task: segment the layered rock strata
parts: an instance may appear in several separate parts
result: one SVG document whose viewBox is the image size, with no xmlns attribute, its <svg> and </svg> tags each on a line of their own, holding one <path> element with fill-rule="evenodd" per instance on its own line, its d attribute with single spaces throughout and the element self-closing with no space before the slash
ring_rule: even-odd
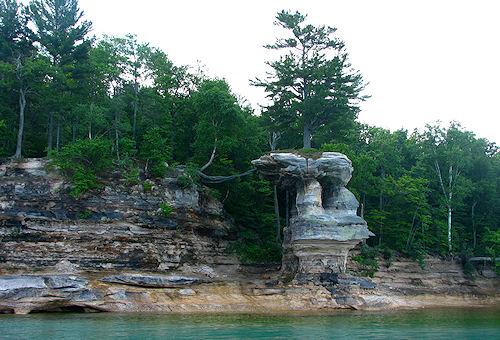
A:
<svg viewBox="0 0 500 340">
<path fill-rule="evenodd" d="M 179 187 L 174 177 L 135 185 L 111 179 L 103 183 L 103 190 L 75 200 L 67 194 L 69 185 L 44 159 L 32 159 L 17 163 L 0 161 L 0 313 L 67 312 L 97 312 L 234 313 L 328 312 L 340 308 L 369 309 L 432 306 L 458 306 L 498 304 L 499 279 L 468 279 L 458 264 L 448 261 L 427 259 L 428 267 L 422 269 L 414 262 L 397 260 L 388 268 L 382 267 L 373 280 L 356 277 L 356 264 L 348 261 L 349 274 L 335 272 L 334 268 L 306 264 L 307 256 L 302 257 L 304 268 L 317 268 L 317 280 L 311 281 L 307 275 L 297 275 L 294 281 L 281 280 L 278 267 L 258 267 L 242 266 L 228 250 L 231 221 L 225 215 L 220 204 L 201 189 Z M 318 189 L 311 199 L 304 189 L 294 210 L 315 210 L 320 216 L 329 209 L 338 210 L 334 216 L 348 225 L 346 220 L 355 218 L 355 204 L 349 205 L 351 195 L 338 186 L 339 191 L 336 195 L 324 194 L 324 179 L 316 181 L 321 185 L 322 204 L 308 203 L 316 200 Z M 364 236 L 360 231 L 326 231 L 319 227 L 309 234 L 309 230 L 287 230 L 287 244 L 310 235 L 328 235 L 333 238 Z M 161 211 L 162 202 L 172 208 L 171 215 Z M 296 183 L 297 179 L 282 177 L 283 182 Z M 292 215 L 300 221 L 298 212 Z M 331 242 L 325 251 L 331 251 Z M 291 190 L 297 186 L 284 186 Z"/>
<path fill-rule="evenodd" d="M 42 159 L 32 159 L 20 163 L 6 162 L 0 165 L 0 272 L 44 269 L 63 264 L 82 270 L 116 270 L 137 269 L 149 271 L 162 271 L 178 269 L 184 265 L 195 266 L 230 266 L 238 263 L 234 256 L 226 255 L 227 239 L 230 222 L 224 214 L 221 203 L 196 188 L 179 188 L 174 178 L 166 178 L 160 181 L 132 185 L 115 180 L 107 181 L 100 192 L 76 199 L 68 195 L 69 184 L 53 169 L 49 170 L 47 161 Z M 162 205 L 168 205 L 172 211 L 168 215 L 161 210 Z"/>
<path fill-rule="evenodd" d="M 351 178 L 353 170 L 351 161 L 343 154 L 332 152 L 324 152 L 313 156 L 286 152 L 277 152 L 266 155 L 252 162 L 260 174 L 291 194 L 292 200 L 290 208 L 291 214 L 289 225 L 284 232 L 284 247 L 285 253 L 283 263 L 284 272 L 293 276 L 324 273 L 345 273 L 347 260 L 349 251 L 362 241 L 373 235 L 368 229 L 366 221 L 356 215 L 359 204 L 354 195 L 345 187 Z"/>
</svg>

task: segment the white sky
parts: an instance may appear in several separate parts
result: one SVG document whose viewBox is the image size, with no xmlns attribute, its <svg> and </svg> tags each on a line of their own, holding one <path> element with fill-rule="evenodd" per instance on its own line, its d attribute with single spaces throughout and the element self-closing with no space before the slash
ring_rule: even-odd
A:
<svg viewBox="0 0 500 340">
<path fill-rule="evenodd" d="M 175 1 L 147 0 L 80 0 L 80 5 L 94 25 L 94 34 L 122 35 L 134 32 L 140 39 L 163 49 L 176 64 L 195 64 L 198 60 L 205 65 L 210 75 L 225 78 L 237 94 L 246 98 L 256 108 L 265 102 L 263 90 L 249 86 L 249 79 L 265 75 L 266 67 L 264 62 L 270 58 L 270 52 L 263 48 L 264 44 L 273 42 L 278 35 L 279 29 L 273 25 L 275 14 L 282 9 L 298 10 L 309 15 L 310 23 L 337 26 L 339 37 L 345 41 L 354 67 L 360 70 L 369 85 L 366 93 L 372 96 L 363 106 L 359 121 L 395 130 L 402 127 L 407 129 L 420 128 L 428 122 L 458 120 L 465 128 L 500 144 L 500 1 L 494 0 L 412 0 L 359 0 L 329 1 L 261 0 L 247 1 L 225 0 L 179 0 Z"/>
</svg>

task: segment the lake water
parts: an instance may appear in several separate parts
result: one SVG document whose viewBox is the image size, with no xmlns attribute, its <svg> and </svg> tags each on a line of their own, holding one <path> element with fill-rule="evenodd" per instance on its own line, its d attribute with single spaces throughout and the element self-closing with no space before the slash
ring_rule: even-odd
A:
<svg viewBox="0 0 500 340">
<path fill-rule="evenodd" d="M 176 315 L 126 314 L 108 314 L 104 313 L 90 314 L 34 314 L 22 316 L 10 315 L 0 315 L 0 339 L 105 339 L 114 338 L 137 339 L 267 339 L 301 339 L 314 340 L 319 339 L 358 338 L 381 339 L 391 338 L 400 339 L 479 339 L 483 340 L 500 339 L 500 309 L 446 309 L 442 309 L 383 312 L 364 312 L 342 311 L 333 314 L 320 316 L 207 315 L 185 316 Z"/>
</svg>

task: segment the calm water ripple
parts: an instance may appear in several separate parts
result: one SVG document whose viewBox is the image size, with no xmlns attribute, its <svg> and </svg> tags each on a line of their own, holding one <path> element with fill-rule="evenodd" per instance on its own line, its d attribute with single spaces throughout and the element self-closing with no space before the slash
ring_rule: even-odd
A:
<svg viewBox="0 0 500 340">
<path fill-rule="evenodd" d="M 500 339 L 500 309 L 438 310 L 429 310 L 382 312 L 350 312 L 344 311 L 325 316 L 202 315 L 190 316 L 146 314 L 35 314 L 23 316 L 7 315 L 0 315 L 0 339 L 177 339 L 306 339 L 310 340 L 323 339 L 361 338 L 368 339 L 463 339 Z"/>
</svg>

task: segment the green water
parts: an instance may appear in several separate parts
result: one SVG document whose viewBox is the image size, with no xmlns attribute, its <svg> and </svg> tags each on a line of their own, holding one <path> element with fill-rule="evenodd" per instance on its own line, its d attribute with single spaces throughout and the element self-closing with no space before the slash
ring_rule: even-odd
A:
<svg viewBox="0 0 500 340">
<path fill-rule="evenodd" d="M 35 314 L 23 316 L 7 315 L 0 315 L 0 339 L 102 339 L 114 338 L 137 339 L 269 339 L 303 339 L 314 340 L 319 339 L 358 338 L 381 339 L 389 338 L 404 339 L 483 339 L 500 339 L 500 309 L 483 309 L 467 310 L 430 310 L 383 312 L 340 312 L 326 316 L 266 316 L 236 315 L 199 315 L 195 316 L 132 314 Z"/>
</svg>

